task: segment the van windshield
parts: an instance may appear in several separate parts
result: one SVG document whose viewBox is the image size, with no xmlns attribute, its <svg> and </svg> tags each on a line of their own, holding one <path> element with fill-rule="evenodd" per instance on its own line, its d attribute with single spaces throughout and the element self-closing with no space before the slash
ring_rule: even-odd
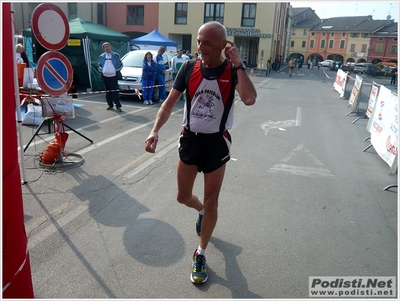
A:
<svg viewBox="0 0 400 301">
<path fill-rule="evenodd" d="M 143 58 L 144 60 L 144 54 L 140 53 L 135 52 L 137 51 L 133 51 L 131 52 L 123 58 L 122 62 L 124 67 L 135 67 L 142 68 Z"/>
</svg>

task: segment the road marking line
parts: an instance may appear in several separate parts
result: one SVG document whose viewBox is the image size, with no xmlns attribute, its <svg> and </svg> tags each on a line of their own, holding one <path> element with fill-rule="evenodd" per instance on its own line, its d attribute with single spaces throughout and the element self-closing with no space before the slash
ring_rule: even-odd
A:
<svg viewBox="0 0 400 301">
<path fill-rule="evenodd" d="M 82 155 L 99 147 L 111 142 L 124 136 L 132 132 L 136 131 L 153 123 L 153 121 L 143 124 L 129 130 L 122 132 L 116 135 L 103 140 L 102 141 L 91 145 L 79 151 L 78 154 Z"/>
<path fill-rule="evenodd" d="M 121 174 L 128 169 L 133 166 L 137 163 L 152 155 L 151 153 L 147 153 L 147 152 L 130 162 L 113 173 L 114 176 L 117 176 Z M 165 141 L 156 146 L 158 151 L 159 152 L 169 145 L 173 142 L 177 141 L 178 137 L 179 137 L 180 133 L 176 134 L 177 135 L 172 136 Z"/>
<path fill-rule="evenodd" d="M 78 132 L 84 129 L 85 129 L 104 123 L 112 121 L 119 118 L 121 116 L 132 114 L 139 112 L 148 108 L 139 108 L 141 109 L 134 110 L 130 112 L 127 112 L 121 113 L 113 117 L 99 121 L 94 122 L 77 129 L 74 130 L 78 131 Z M 35 142 L 36 145 L 46 142 L 48 143 L 54 140 L 54 136 L 52 135 L 47 138 L 36 141 Z M 27 145 L 24 145 L 24 149 L 26 146 Z M 50 121 L 50 120 L 51 119 L 47 120 Z"/>
<path fill-rule="evenodd" d="M 260 86 L 269 81 L 270 79 L 271 81 L 271 78 L 268 78 L 263 80 L 259 83 L 255 85 L 257 86 Z"/>
<path fill-rule="evenodd" d="M 281 159 L 279 163 L 273 166 L 269 171 L 287 173 L 295 175 L 307 176 L 312 177 L 334 177 L 329 170 L 323 167 L 323 163 L 316 158 L 307 148 L 305 148 L 303 144 L 299 144 L 296 148 L 283 158 Z M 285 164 L 293 157 L 300 152 L 305 153 L 312 161 L 312 162 L 319 167 L 316 168 L 314 167 L 296 166 Z"/>
<path fill-rule="evenodd" d="M 286 128 L 290 127 L 295 126 L 296 122 L 296 120 L 287 120 L 285 121 L 268 121 L 264 122 L 261 126 L 261 128 L 264 132 L 264 133 L 266 137 L 269 131 L 269 130 L 278 128 Z"/>
<path fill-rule="evenodd" d="M 303 167 L 295 166 L 285 164 L 281 163 L 283 164 L 277 164 L 273 166 L 270 170 L 274 172 L 291 173 L 289 174 L 296 175 L 312 177 L 333 177 L 333 176 L 328 169 L 322 168 Z"/>
<path fill-rule="evenodd" d="M 269 131 L 269 130 L 278 128 L 279 129 L 284 129 L 290 127 L 297 126 L 301 126 L 302 124 L 302 114 L 301 107 L 298 107 L 297 110 L 296 115 L 296 119 L 294 120 L 277 121 L 269 120 L 265 122 L 261 125 L 261 129 L 264 131 L 265 135 L 266 137 Z"/>
<path fill-rule="evenodd" d="M 30 222 L 25 223 L 25 229 L 28 237 L 33 230 L 37 228 L 42 224 L 51 219 L 51 216 L 57 215 L 61 213 L 65 210 L 70 206 L 70 202 L 66 202 L 57 207 L 48 214 L 44 215 L 39 218 L 36 219 L 29 223 Z"/>
<path fill-rule="evenodd" d="M 77 153 L 81 155 L 93 150 L 99 147 L 111 142 L 128 134 L 136 131 L 142 128 L 152 124 L 155 122 L 153 121 L 151 121 L 144 124 L 138 126 L 129 130 L 122 132 L 112 137 L 110 137 L 102 141 L 91 145 L 83 149 L 78 152 Z M 184 109 L 180 109 L 170 114 L 172 115 L 176 114 L 183 110 Z"/>
<path fill-rule="evenodd" d="M 171 143 L 161 151 L 157 153 L 152 157 L 146 161 L 130 172 L 125 175 L 124 177 L 128 178 L 132 178 L 133 177 L 150 165 L 155 162 L 163 156 L 167 154 L 170 150 L 175 149 L 177 149 L 178 145 L 174 143 Z M 175 135 L 170 137 L 169 140 L 173 138 L 174 138 L 175 142 L 179 135 Z"/>
<path fill-rule="evenodd" d="M 301 107 L 299 107 L 297 108 L 296 117 L 296 126 L 301 126 L 302 124 L 302 111 Z"/>
<path fill-rule="evenodd" d="M 32 249 L 51 235 L 63 227 L 76 218 L 88 209 L 88 206 L 84 205 L 80 205 L 74 209 L 70 212 L 61 218 L 57 220 L 52 221 L 53 223 L 32 237 L 28 239 L 29 248 Z"/>
</svg>

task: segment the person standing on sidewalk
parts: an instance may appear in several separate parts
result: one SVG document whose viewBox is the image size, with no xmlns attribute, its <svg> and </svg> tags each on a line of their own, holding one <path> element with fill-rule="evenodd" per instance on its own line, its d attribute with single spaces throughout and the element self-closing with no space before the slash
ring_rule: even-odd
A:
<svg viewBox="0 0 400 301">
<path fill-rule="evenodd" d="M 391 76 L 392 75 L 390 84 L 393 85 L 397 84 L 396 83 L 398 70 L 396 66 L 395 66 L 391 72 Z"/>
<path fill-rule="evenodd" d="M 278 65 L 277 70 L 279 71 L 281 67 L 283 62 L 282 56 L 281 54 L 278 58 Z"/>
<path fill-rule="evenodd" d="M 152 99 L 153 99 L 154 79 L 156 75 L 157 70 L 157 66 L 150 51 L 148 51 L 145 55 L 142 64 L 142 92 L 143 102 L 145 105 L 149 105 L 153 104 Z"/>
<path fill-rule="evenodd" d="M 274 61 L 274 69 L 277 73 L 279 69 L 278 70 L 279 62 L 279 56 L 277 55 Z"/>
<path fill-rule="evenodd" d="M 159 102 L 164 102 L 166 98 L 166 92 L 165 79 L 166 69 L 165 62 L 163 56 L 165 52 L 165 48 L 164 46 L 160 46 L 156 58 L 157 67 L 156 80 L 158 86 L 159 92 Z"/>
<path fill-rule="evenodd" d="M 270 76 L 272 65 L 272 61 L 271 57 L 270 57 L 267 62 L 267 66 L 266 75 L 267 77 Z"/>
<path fill-rule="evenodd" d="M 168 97 L 158 111 L 154 125 L 148 137 L 145 141 L 145 150 L 154 154 L 159 138 L 159 131 L 169 118 L 174 107 L 182 93 L 186 90 L 186 99 L 183 117 L 183 126 L 179 140 L 179 157 L 177 171 L 178 192 L 177 197 L 178 202 L 196 210 L 198 217 L 196 224 L 196 231 L 200 238 L 199 246 L 194 250 L 190 280 L 194 283 L 205 283 L 208 278 L 205 256 L 205 252 L 217 222 L 218 210 L 218 200 L 224 176 L 226 164 L 230 159 L 230 151 L 231 139 L 228 130 L 232 128 L 233 108 L 236 88 L 243 103 L 249 106 L 255 103 L 257 95 L 255 88 L 246 72 L 240 59 L 238 50 L 233 42 L 227 40 L 226 28 L 218 22 L 212 21 L 200 26 L 197 36 L 197 49 L 202 59 L 186 61 L 181 67 Z M 193 188 L 196 177 L 199 172 L 204 172 L 204 198 L 202 203 L 193 192 Z"/>
<path fill-rule="evenodd" d="M 184 62 L 188 60 L 187 59 L 183 57 L 183 50 L 181 49 L 179 49 L 176 56 L 172 59 L 172 68 L 173 72 L 172 73 L 173 81 L 175 81 L 176 76 L 179 70 Z M 180 100 L 184 100 L 184 94 L 182 94 L 180 98 Z"/>
<path fill-rule="evenodd" d="M 300 58 L 298 61 L 298 69 L 297 71 L 299 77 L 300 75 L 300 74 L 304 61 L 303 57 L 301 55 Z"/>
<path fill-rule="evenodd" d="M 289 77 L 292 77 L 294 67 L 295 63 L 293 59 L 294 58 L 291 58 L 288 64 L 289 66 Z"/>
<path fill-rule="evenodd" d="M 118 82 L 117 73 L 123 68 L 123 64 L 118 53 L 112 51 L 110 43 L 106 42 L 101 45 L 104 51 L 99 57 L 98 62 L 98 69 L 102 76 L 102 80 L 104 83 L 106 91 L 106 98 L 108 106 L 107 110 L 113 109 L 115 103 L 118 112 L 122 112 L 118 88 Z"/>
</svg>

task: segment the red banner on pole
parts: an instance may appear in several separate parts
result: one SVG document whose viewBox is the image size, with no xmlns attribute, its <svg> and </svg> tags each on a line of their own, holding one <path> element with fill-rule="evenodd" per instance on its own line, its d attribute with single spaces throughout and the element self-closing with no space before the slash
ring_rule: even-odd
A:
<svg viewBox="0 0 400 301">
<path fill-rule="evenodd" d="M 15 74 L 14 64 L 16 64 L 14 57 L 15 49 L 13 49 L 13 24 L 11 8 L 11 3 L 2 3 L 3 30 L 2 34 L 3 50 L 2 68 L 3 72 L 3 86 L 8 88 L 2 91 L 3 106 L 2 115 L 3 129 L 7 126 L 7 130 L 3 130 L 3 212 L 2 220 L 3 261 L 3 283 L 2 298 L 34 298 L 28 247 L 28 242 L 24 225 L 24 219 L 21 182 L 20 171 L 18 161 L 18 152 L 17 133 L 15 129 L 16 96 L 13 88 L 17 83 L 14 82 Z"/>
</svg>

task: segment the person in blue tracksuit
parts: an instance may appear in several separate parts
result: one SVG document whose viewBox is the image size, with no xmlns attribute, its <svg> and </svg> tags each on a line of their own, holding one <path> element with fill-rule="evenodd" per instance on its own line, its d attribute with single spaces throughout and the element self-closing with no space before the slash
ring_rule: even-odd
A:
<svg viewBox="0 0 400 301">
<path fill-rule="evenodd" d="M 166 72 L 165 62 L 163 56 L 165 52 L 165 47 L 160 45 L 156 59 L 157 68 L 156 79 L 159 90 L 159 96 L 160 102 L 164 102 L 166 98 L 165 74 Z"/>
<path fill-rule="evenodd" d="M 156 73 L 157 73 L 157 65 L 155 61 L 153 60 L 153 56 L 151 52 L 149 50 L 145 55 L 142 66 L 142 94 L 143 100 L 145 105 L 153 104 L 152 100 L 153 96 L 153 91 Z"/>
</svg>

